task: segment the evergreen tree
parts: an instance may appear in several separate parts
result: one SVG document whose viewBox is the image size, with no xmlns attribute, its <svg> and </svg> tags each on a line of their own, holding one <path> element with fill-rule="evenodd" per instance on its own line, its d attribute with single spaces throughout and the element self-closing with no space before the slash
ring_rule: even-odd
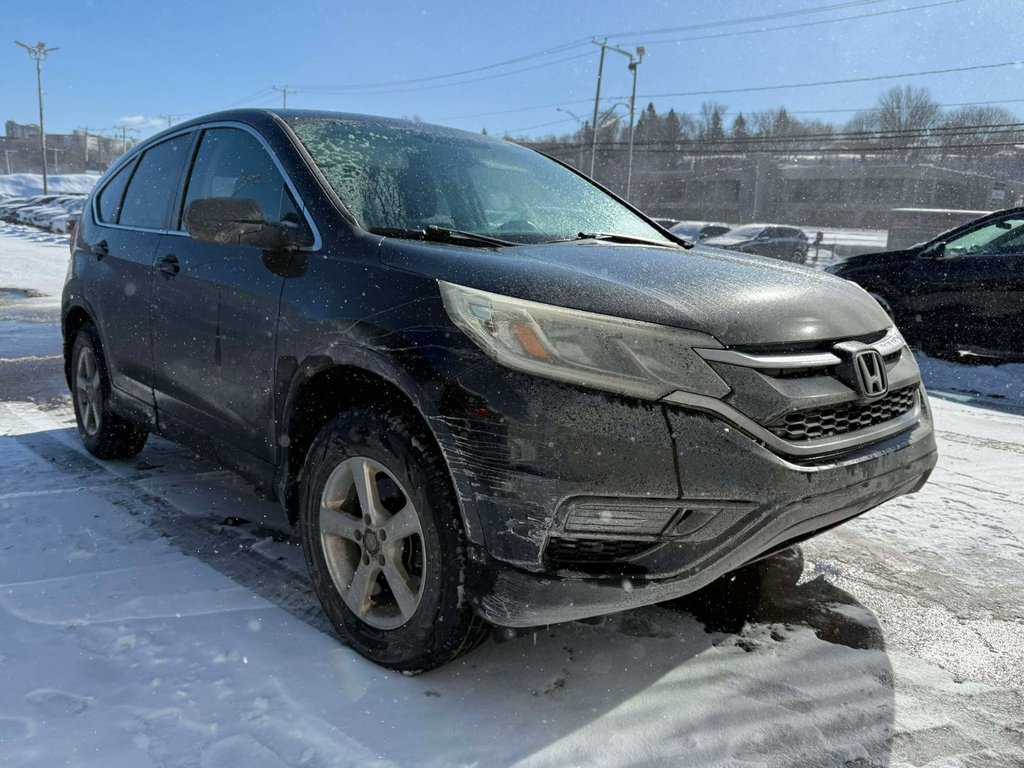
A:
<svg viewBox="0 0 1024 768">
<path fill-rule="evenodd" d="M 746 120 L 742 112 L 739 112 L 733 122 L 731 130 L 731 136 L 736 139 L 746 139 L 750 137 L 750 135 Z"/>
</svg>

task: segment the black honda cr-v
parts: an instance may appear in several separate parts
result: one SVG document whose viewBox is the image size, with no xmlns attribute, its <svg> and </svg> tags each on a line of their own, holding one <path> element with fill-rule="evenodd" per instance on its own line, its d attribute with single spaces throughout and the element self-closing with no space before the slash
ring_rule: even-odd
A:
<svg viewBox="0 0 1024 768">
<path fill-rule="evenodd" d="M 79 227 L 62 302 L 66 368 L 83 442 L 99 458 L 134 456 L 153 431 L 218 458 L 279 499 L 301 534 L 313 586 L 342 638 L 367 657 L 392 668 L 417 671 L 447 662 L 482 638 L 488 626 L 526 627 L 583 618 L 679 597 L 759 558 L 922 486 L 937 459 L 929 408 L 914 359 L 879 304 L 851 282 L 759 257 L 689 247 L 584 177 L 529 149 L 479 135 L 411 122 L 331 113 L 241 110 L 199 118 L 151 138 L 120 159 L 96 186 Z"/>
</svg>

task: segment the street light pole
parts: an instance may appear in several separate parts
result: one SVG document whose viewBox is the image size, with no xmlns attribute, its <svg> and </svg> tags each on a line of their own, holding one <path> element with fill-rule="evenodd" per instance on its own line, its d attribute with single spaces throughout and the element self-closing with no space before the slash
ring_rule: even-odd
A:
<svg viewBox="0 0 1024 768">
<path fill-rule="evenodd" d="M 638 66 L 642 61 L 645 51 L 644 47 L 640 46 L 636 49 L 638 57 L 635 61 L 630 57 L 629 68 L 633 75 L 632 82 L 632 91 L 629 105 L 630 113 L 629 143 L 627 173 L 627 181 L 625 199 L 629 202 L 631 194 L 631 183 L 633 160 L 635 119 L 634 121 L 637 75 L 637 70 Z"/>
<path fill-rule="evenodd" d="M 35 61 L 37 73 L 37 84 L 39 112 L 40 145 L 42 161 L 43 193 L 48 194 L 47 164 L 43 102 L 43 92 L 41 82 L 41 63 L 49 53 L 58 49 L 57 47 L 47 48 L 45 42 L 39 42 L 33 47 L 16 40 L 16 44 L 25 49 Z"/>
<path fill-rule="evenodd" d="M 579 126 L 580 131 L 581 133 L 585 122 L 577 115 L 571 111 L 560 107 L 556 107 L 556 111 L 560 111 L 569 115 L 574 119 L 575 119 Z M 582 172 L 583 162 L 583 144 L 582 141 L 579 143 L 577 167 Z"/>
</svg>

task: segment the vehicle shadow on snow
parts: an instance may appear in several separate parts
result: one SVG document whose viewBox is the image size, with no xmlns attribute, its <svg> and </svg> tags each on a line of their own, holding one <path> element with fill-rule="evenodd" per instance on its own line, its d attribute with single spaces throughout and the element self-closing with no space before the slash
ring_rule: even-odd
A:
<svg viewBox="0 0 1024 768">
<path fill-rule="evenodd" d="M 372 734 L 393 721 L 397 701 L 402 720 L 399 729 L 369 740 L 384 758 L 400 764 L 506 764 L 519 761 L 532 765 L 726 764 L 746 761 L 758 764 L 877 766 L 889 764 L 894 717 L 893 675 L 881 628 L 871 612 L 821 576 L 800 582 L 804 562 L 798 549 L 765 560 L 699 594 L 673 603 L 619 613 L 598 624 L 576 623 L 545 627 L 503 643 L 492 642 L 446 667 L 411 679 L 396 675 L 341 649 L 336 679 L 324 681 L 350 703 L 337 711 L 338 727 L 355 734 Z M 297 537 L 273 520 L 274 505 L 256 498 L 235 475 L 218 469 L 157 438 L 132 462 L 101 464 L 83 452 L 72 428 L 23 433 L 0 441 L 15 440 L 59 470 L 65 480 L 82 483 L 151 528 L 186 555 L 198 559 L 320 631 L 333 635 L 302 570 Z"/>
</svg>

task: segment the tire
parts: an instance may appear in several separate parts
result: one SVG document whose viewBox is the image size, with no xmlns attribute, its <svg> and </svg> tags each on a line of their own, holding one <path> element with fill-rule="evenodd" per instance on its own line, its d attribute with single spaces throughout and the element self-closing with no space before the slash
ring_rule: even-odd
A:
<svg viewBox="0 0 1024 768">
<path fill-rule="evenodd" d="M 789 260 L 794 263 L 803 264 L 806 262 L 806 253 L 799 249 L 795 249 L 791 254 Z"/>
<path fill-rule="evenodd" d="M 466 551 L 464 532 L 450 478 L 428 432 L 413 418 L 380 406 L 360 406 L 333 419 L 320 431 L 305 460 L 301 483 L 300 527 L 305 557 L 314 588 L 327 615 L 342 639 L 360 654 L 385 667 L 406 673 L 417 673 L 436 668 L 477 647 L 489 633 L 489 625 L 475 614 L 465 595 Z"/>
<path fill-rule="evenodd" d="M 112 404 L 110 395 L 111 389 L 109 373 L 95 326 L 87 322 L 79 330 L 74 340 L 71 362 L 71 391 L 79 434 L 86 449 L 100 459 L 127 459 L 135 456 L 144 448 L 148 435 L 148 431 L 117 413 Z"/>
</svg>

